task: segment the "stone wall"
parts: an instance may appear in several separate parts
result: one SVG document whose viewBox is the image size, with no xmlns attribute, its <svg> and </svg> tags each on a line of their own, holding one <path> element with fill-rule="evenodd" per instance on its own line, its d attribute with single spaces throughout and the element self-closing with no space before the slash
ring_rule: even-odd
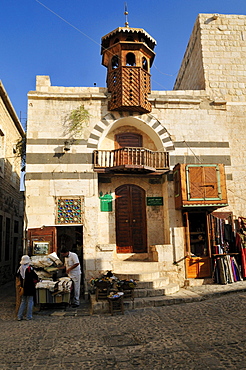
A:
<svg viewBox="0 0 246 370">
<path fill-rule="evenodd" d="M 175 90 L 187 90 L 200 88 L 204 89 L 211 95 L 225 99 L 228 101 L 240 102 L 245 101 L 246 91 L 246 73 L 245 69 L 246 47 L 246 15 L 199 14 L 192 34 L 178 75 L 174 87 Z M 205 86 L 198 84 L 199 79 L 196 70 L 192 69 L 192 66 L 197 67 L 199 71 L 204 69 Z M 197 44 L 200 37 L 200 48 Z M 199 63 L 202 62 L 202 67 Z"/>
<path fill-rule="evenodd" d="M 16 151 L 16 144 L 24 134 L 24 132 L 17 117 L 2 83 L 0 83 L 0 163 L 1 167 L 0 176 L 0 285 L 12 279 L 18 264 L 20 256 L 22 252 L 23 218 L 23 193 L 20 192 L 20 180 L 21 160 Z"/>
</svg>

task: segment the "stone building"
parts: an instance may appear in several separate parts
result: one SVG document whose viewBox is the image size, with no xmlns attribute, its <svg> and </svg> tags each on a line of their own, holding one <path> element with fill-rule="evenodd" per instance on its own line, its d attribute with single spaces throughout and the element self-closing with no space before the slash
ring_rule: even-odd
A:
<svg viewBox="0 0 246 370">
<path fill-rule="evenodd" d="M 107 68 L 107 88 L 93 87 L 52 87 L 49 76 L 36 76 L 36 90 L 28 93 L 28 110 L 26 184 L 27 247 L 31 253 L 39 242 L 51 250 L 58 250 L 65 244 L 79 254 L 83 267 L 85 287 L 89 279 L 106 270 L 153 281 L 153 286 L 168 285 L 172 291 L 196 278 L 211 278 L 215 239 L 213 234 L 212 217 L 225 220 L 234 228 L 236 218 L 246 215 L 244 191 L 246 134 L 245 116 L 246 98 L 245 92 L 246 76 L 245 60 L 246 52 L 246 17 L 242 15 L 224 15 L 200 14 L 197 18 L 173 91 L 150 91 L 150 69 L 155 56 L 154 49 L 156 42 L 145 30 L 126 26 L 118 28 L 102 37 L 102 64 Z M 89 118 L 74 135 L 68 132 L 71 113 L 89 112 Z"/>
<path fill-rule="evenodd" d="M 20 122 L 1 81 L 0 82 L 0 284 L 3 284 L 13 278 L 18 262 L 19 255 L 22 251 L 23 211 L 23 192 L 20 192 L 20 182 L 21 160 L 16 149 L 16 144 L 23 138 L 25 134 Z"/>
</svg>

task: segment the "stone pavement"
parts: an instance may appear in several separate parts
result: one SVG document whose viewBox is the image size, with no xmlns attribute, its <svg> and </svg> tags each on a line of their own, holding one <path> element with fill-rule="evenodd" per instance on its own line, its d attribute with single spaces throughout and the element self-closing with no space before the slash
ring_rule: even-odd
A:
<svg viewBox="0 0 246 370">
<path fill-rule="evenodd" d="M 89 306 L 82 301 L 82 308 L 75 310 L 70 308 L 66 310 L 62 309 L 46 310 L 35 313 L 33 321 L 16 321 L 14 313 L 15 306 L 14 289 L 13 284 L 8 284 L 0 288 L 0 370 L 19 369 L 75 369 L 110 370 L 155 369 L 246 369 L 245 353 L 246 347 L 246 281 L 224 286 L 212 285 L 183 289 L 178 293 L 170 297 L 169 305 L 161 307 L 147 308 L 139 310 L 126 311 L 125 315 L 119 314 L 112 316 L 108 314 L 89 316 Z"/>
<path fill-rule="evenodd" d="M 182 288 L 177 293 L 164 297 L 166 302 L 161 301 L 161 305 L 165 306 L 169 305 L 195 302 L 218 297 L 226 294 L 246 291 L 246 280 L 226 285 L 216 284 L 210 284 L 198 286 Z M 80 308 L 74 309 L 70 307 L 66 308 L 58 305 L 56 306 L 52 305 L 49 307 L 45 307 L 42 309 L 34 308 L 34 314 L 41 316 L 85 316 L 91 314 L 90 305 L 88 301 L 82 300 Z M 4 286 L 0 286 L 0 311 L 1 317 L 7 317 L 9 318 L 14 317 L 15 293 L 14 283 L 9 283 Z M 143 308 L 138 309 L 135 304 L 134 311 L 143 310 Z M 157 298 L 156 303 L 156 308 L 160 305 Z M 146 307 L 147 310 L 149 307 Z"/>
</svg>

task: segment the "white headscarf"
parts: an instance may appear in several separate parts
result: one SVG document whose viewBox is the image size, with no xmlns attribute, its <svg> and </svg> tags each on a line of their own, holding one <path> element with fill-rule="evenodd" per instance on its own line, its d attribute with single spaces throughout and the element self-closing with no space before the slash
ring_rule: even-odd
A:
<svg viewBox="0 0 246 370">
<path fill-rule="evenodd" d="M 23 255 L 20 262 L 21 265 L 19 269 L 21 277 L 24 279 L 25 279 L 25 274 L 26 270 L 29 266 L 31 261 L 30 257 L 27 255 Z"/>
</svg>

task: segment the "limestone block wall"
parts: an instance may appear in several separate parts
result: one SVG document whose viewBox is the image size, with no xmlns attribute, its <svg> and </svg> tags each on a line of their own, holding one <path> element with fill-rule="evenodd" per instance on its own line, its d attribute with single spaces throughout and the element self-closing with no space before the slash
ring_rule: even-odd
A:
<svg viewBox="0 0 246 370">
<path fill-rule="evenodd" d="M 246 118 L 245 114 L 246 104 L 239 104 L 231 102 L 227 106 L 228 108 L 226 120 L 226 126 L 228 130 L 228 134 L 231 151 L 231 168 L 232 180 L 227 182 L 228 197 L 230 201 L 230 207 L 233 208 L 234 214 L 236 217 L 241 216 L 245 217 L 246 213 L 246 207 L 245 186 L 246 144 Z"/>
<path fill-rule="evenodd" d="M 246 212 L 244 203 L 235 201 L 235 197 L 241 197 L 239 186 L 243 187 L 244 181 L 242 175 L 244 170 L 245 144 L 245 121 L 244 112 L 245 106 L 231 103 L 213 104 L 213 100 L 208 101 L 205 95 L 196 96 L 196 100 L 193 104 L 191 98 L 185 107 L 179 104 L 179 99 L 175 100 L 172 91 L 172 110 L 169 105 L 166 109 L 166 103 L 163 101 L 161 110 L 160 96 L 158 99 L 158 110 L 153 109 L 153 112 L 167 129 L 173 139 L 175 150 L 170 153 L 170 161 L 171 167 L 178 163 L 224 163 L 227 179 L 228 193 L 230 207 L 235 209 L 235 213 L 239 216 L 242 212 Z M 238 190 L 236 194 L 234 189 L 235 185 Z M 180 98 L 180 92 L 176 91 Z M 197 105 L 197 100 L 201 101 Z M 191 94 L 190 90 L 187 94 Z M 240 209 L 239 214 L 237 209 Z"/>
<path fill-rule="evenodd" d="M 21 158 L 15 150 L 17 142 L 24 136 L 24 131 L 21 125 L 2 83 L 0 81 L 0 231 L 0 285 L 12 279 L 18 264 L 20 255 L 22 251 L 22 233 L 23 211 L 23 195 L 20 191 Z"/>
<path fill-rule="evenodd" d="M 221 97 L 228 101 L 245 101 L 246 73 L 245 67 L 246 47 L 246 15 L 200 14 L 197 19 L 186 51 L 183 59 L 181 67 L 174 86 L 175 91 L 176 90 L 204 89 L 214 96 Z M 199 80 L 196 69 L 191 69 L 198 64 L 198 70 L 204 69 L 205 86 L 198 84 Z M 202 61 L 202 68 L 199 66 Z M 198 38 L 200 39 L 198 44 Z"/>
<path fill-rule="evenodd" d="M 28 228 L 39 227 L 43 225 L 55 225 L 55 198 L 59 196 L 82 196 L 88 199 L 97 195 L 97 176 L 93 170 L 93 150 L 87 147 L 87 140 L 93 128 L 101 117 L 101 113 L 105 95 L 99 88 L 59 87 L 51 86 L 49 76 L 37 76 L 36 83 L 36 91 L 28 93 L 28 117 L 27 142 L 26 187 L 27 199 L 26 210 L 28 221 Z M 90 116 L 88 124 L 84 126 L 79 136 L 73 138 L 69 151 L 64 150 L 65 142 L 71 138 L 66 125 L 68 117 L 72 110 L 76 109 L 82 105 L 88 110 Z M 39 204 L 39 212 L 36 211 Z"/>
</svg>

